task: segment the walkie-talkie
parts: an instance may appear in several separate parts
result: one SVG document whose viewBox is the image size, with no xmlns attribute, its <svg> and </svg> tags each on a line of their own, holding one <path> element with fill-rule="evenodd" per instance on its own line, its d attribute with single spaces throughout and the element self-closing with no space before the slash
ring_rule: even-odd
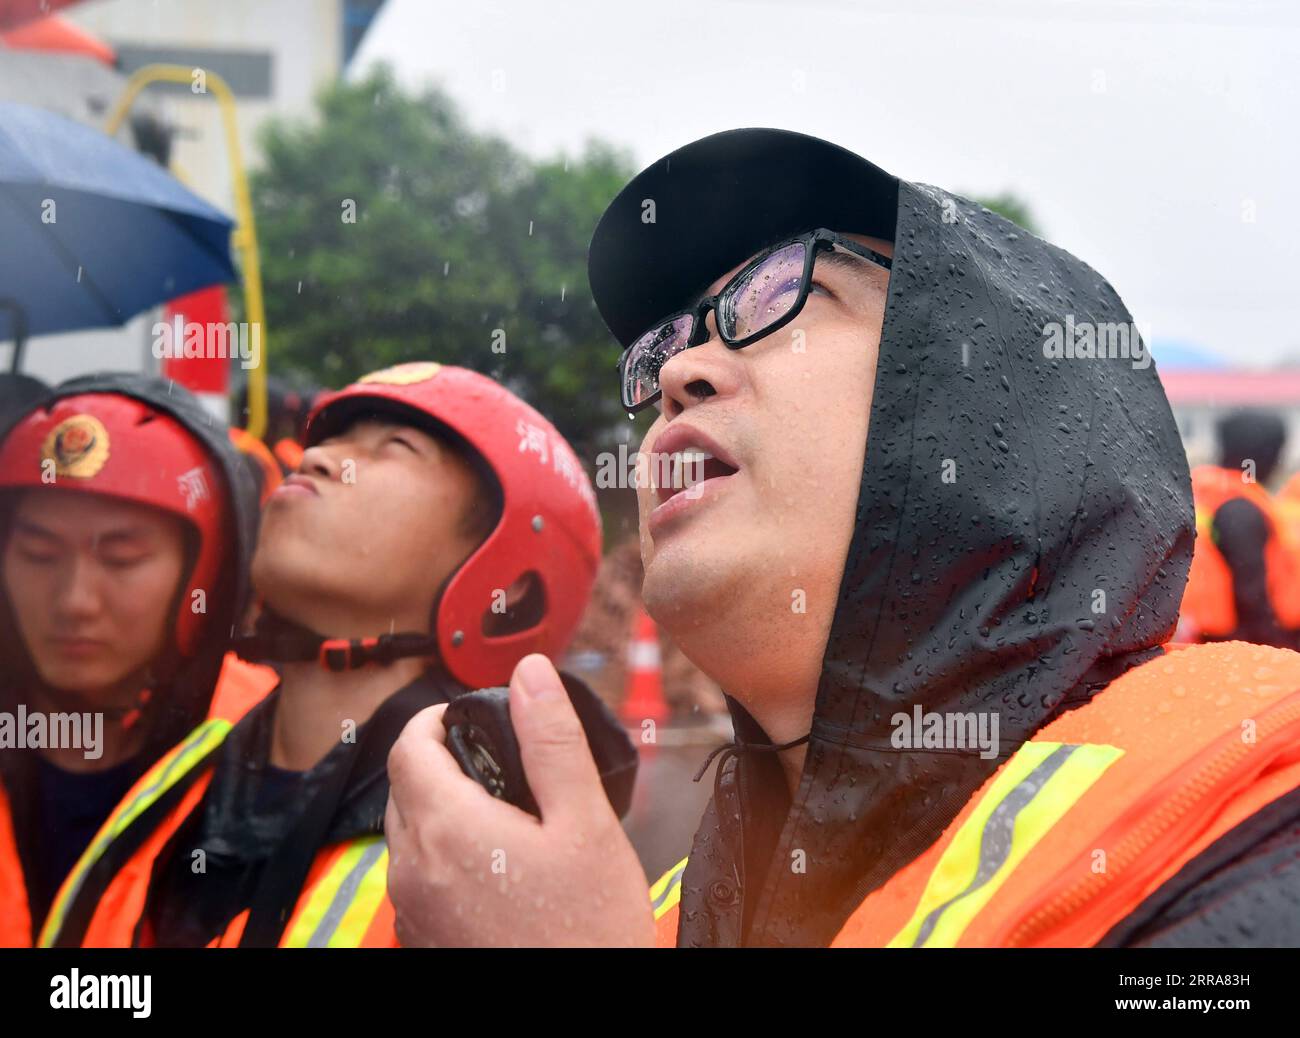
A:
<svg viewBox="0 0 1300 1038">
<path fill-rule="evenodd" d="M 509 712 L 509 690 L 502 686 L 465 693 L 452 701 L 442 717 L 449 749 L 465 773 L 494 795 L 540 818 L 540 810 L 527 782 Z M 601 699 L 580 680 L 568 674 L 559 675 L 581 723 L 608 798 L 619 818 L 624 817 L 630 806 L 639 758 L 627 731 Z"/>
</svg>

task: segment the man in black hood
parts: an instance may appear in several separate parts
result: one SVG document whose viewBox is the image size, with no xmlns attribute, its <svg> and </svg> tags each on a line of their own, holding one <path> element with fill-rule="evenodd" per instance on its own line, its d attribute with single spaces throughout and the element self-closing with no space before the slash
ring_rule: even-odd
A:
<svg viewBox="0 0 1300 1038">
<path fill-rule="evenodd" d="M 1252 880 L 1286 855 L 1275 839 L 1295 827 L 1300 769 L 1281 767 L 1300 728 L 1300 655 L 1236 644 L 1163 653 L 1175 623 L 1194 535 L 1187 465 L 1168 405 L 1129 315 L 1110 285 L 1082 262 L 963 198 L 896 179 L 836 145 L 783 130 L 734 130 L 687 145 L 641 172 L 610 205 L 592 238 L 588 272 L 602 317 L 625 348 L 619 371 L 625 407 L 659 406 L 644 449 L 701 467 L 702 483 L 681 494 L 680 484 L 639 490 L 646 605 L 692 660 L 727 690 L 737 741 L 720 755 L 713 795 L 686 859 L 651 890 L 658 942 L 691 946 L 874 944 L 1082 944 L 1223 939 L 1189 908 L 1213 882 L 1224 896 L 1264 905 Z M 445 754 L 439 710 L 415 717 L 391 757 L 390 891 L 404 939 L 414 943 L 646 943 L 651 915 L 632 895 L 633 871 L 549 665 L 529 656 L 512 681 L 512 712 L 542 823 L 486 799 Z M 500 847 L 521 881 L 484 886 L 475 850 Z M 1297 940 L 1276 912 L 1256 909 L 1259 941 Z M 1161 814 L 1171 784 L 1198 793 Z M 1240 727 L 1249 718 L 1260 736 L 1243 751 Z M 472 916 L 451 910 L 473 891 L 479 902 Z M 549 907 L 540 920 L 521 910 L 531 898 Z"/>
</svg>

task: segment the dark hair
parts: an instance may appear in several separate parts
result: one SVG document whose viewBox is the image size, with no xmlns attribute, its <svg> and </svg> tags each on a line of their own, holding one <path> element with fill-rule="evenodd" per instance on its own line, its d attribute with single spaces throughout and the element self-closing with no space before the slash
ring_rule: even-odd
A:
<svg viewBox="0 0 1300 1038">
<path fill-rule="evenodd" d="M 466 462 L 474 474 L 476 482 L 476 492 L 462 513 L 460 531 L 475 542 L 476 547 L 485 541 L 500 521 L 504 508 L 503 492 L 493 472 L 476 450 L 452 443 L 451 445 Z"/>
<path fill-rule="evenodd" d="M 1220 465 L 1225 468 L 1239 468 L 1246 462 L 1254 462 L 1256 479 L 1262 483 L 1268 480 L 1280 459 L 1286 439 L 1286 427 L 1282 418 L 1271 410 L 1241 409 L 1224 416 L 1218 423 L 1217 430 L 1220 448 Z"/>
</svg>

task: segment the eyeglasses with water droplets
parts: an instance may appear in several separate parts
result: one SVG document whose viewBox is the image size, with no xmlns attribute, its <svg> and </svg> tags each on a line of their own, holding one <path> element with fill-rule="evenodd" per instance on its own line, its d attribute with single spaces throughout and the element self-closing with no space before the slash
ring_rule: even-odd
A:
<svg viewBox="0 0 1300 1038">
<path fill-rule="evenodd" d="M 650 406 L 660 399 L 659 371 L 674 355 L 708 340 L 706 314 L 713 309 L 720 340 L 731 349 L 741 349 L 789 323 L 803 308 L 810 292 L 815 261 L 819 255 L 832 250 L 853 255 L 889 270 L 893 267 L 890 258 L 830 230 L 820 228 L 774 245 L 756 256 L 717 293 L 667 317 L 637 338 L 623 353 L 618 364 L 623 407 L 631 414 Z"/>
</svg>

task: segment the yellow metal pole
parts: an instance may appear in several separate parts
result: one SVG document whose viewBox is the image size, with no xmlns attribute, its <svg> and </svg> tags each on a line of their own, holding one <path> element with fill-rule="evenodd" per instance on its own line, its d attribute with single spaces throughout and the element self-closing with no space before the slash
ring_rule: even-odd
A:
<svg viewBox="0 0 1300 1038">
<path fill-rule="evenodd" d="M 241 276 L 248 319 L 261 338 L 260 362 L 250 369 L 248 379 L 248 433 L 260 439 L 265 433 L 267 424 L 267 338 L 258 245 L 253 210 L 238 137 L 234 96 L 227 83 L 215 72 L 178 65 L 152 64 L 141 68 L 131 75 L 121 98 L 106 124 L 106 133 L 115 135 L 139 94 L 148 85 L 158 82 L 184 83 L 192 87 L 202 81 L 204 94 L 210 88 L 220 107 L 233 181 L 237 222 L 231 239 L 241 259 Z M 201 81 L 195 73 L 202 73 Z"/>
</svg>

